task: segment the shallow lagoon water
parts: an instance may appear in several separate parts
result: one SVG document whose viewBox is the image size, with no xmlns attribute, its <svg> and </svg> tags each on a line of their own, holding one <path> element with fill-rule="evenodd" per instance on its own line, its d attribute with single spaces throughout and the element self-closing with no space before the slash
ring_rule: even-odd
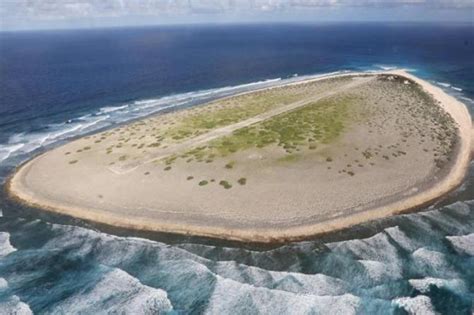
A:
<svg viewBox="0 0 474 315">
<path fill-rule="evenodd" d="M 127 236 L 127 232 L 92 225 L 72 219 L 43 215 L 0 199 L 0 314 L 68 314 L 145 313 L 276 314 L 333 313 L 340 314 L 469 314 L 473 311 L 474 289 L 474 167 L 463 185 L 441 202 L 424 211 L 371 222 L 325 238 L 265 248 L 191 238 L 143 235 Z M 3 83 L 0 89 L 0 175 L 4 181 L 14 167 L 31 156 L 74 137 L 151 114 L 196 105 L 208 99 L 333 71 L 371 71 L 394 67 L 411 69 L 415 74 L 432 81 L 474 109 L 474 34 L 472 26 L 437 26 L 351 25 L 349 33 L 344 25 L 254 26 L 149 28 L 143 29 L 0 34 L 0 74 Z"/>
</svg>

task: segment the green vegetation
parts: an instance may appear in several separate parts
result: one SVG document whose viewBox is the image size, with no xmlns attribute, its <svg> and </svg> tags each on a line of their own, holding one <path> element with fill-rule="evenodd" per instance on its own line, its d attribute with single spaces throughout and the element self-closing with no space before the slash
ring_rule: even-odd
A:
<svg viewBox="0 0 474 315">
<path fill-rule="evenodd" d="M 173 167 L 170 166 L 168 166 L 163 169 L 166 171 L 172 170 L 170 169 Z"/>
<path fill-rule="evenodd" d="M 186 138 L 194 137 L 207 132 L 210 130 L 239 122 L 276 108 L 284 106 L 314 94 L 322 92 L 331 87 L 332 88 L 350 79 L 347 78 L 336 78 L 317 82 L 310 82 L 291 86 L 285 86 L 277 88 L 254 92 L 223 99 L 212 102 L 205 107 L 195 110 L 191 110 L 191 113 L 180 120 L 178 120 L 176 125 L 164 131 L 162 137 L 179 141 Z"/>
<path fill-rule="evenodd" d="M 225 180 L 221 180 L 219 183 L 219 185 L 223 186 L 226 189 L 230 189 L 232 186 L 229 182 Z"/>
<path fill-rule="evenodd" d="M 281 106 L 295 101 L 299 98 L 297 93 L 287 93 L 287 95 L 273 91 L 271 92 L 266 91 L 261 93 L 255 93 L 247 95 L 238 96 L 239 102 L 236 102 L 235 98 L 231 101 L 220 100 L 225 104 L 231 106 L 224 106 L 208 111 L 204 111 L 196 112 L 186 117 L 176 126 L 166 131 L 165 136 L 174 140 L 179 140 L 193 136 L 197 136 L 210 130 L 235 123 L 249 118 L 265 112 L 275 107 Z M 218 104 L 218 102 L 210 104 Z"/>
<path fill-rule="evenodd" d="M 293 162 L 301 158 L 301 155 L 295 154 L 287 154 L 289 155 L 285 155 L 285 156 L 278 159 L 279 162 Z"/>
<path fill-rule="evenodd" d="M 226 156 L 238 151 L 255 147 L 262 148 L 271 144 L 274 144 L 280 147 L 288 153 L 292 153 L 300 150 L 305 147 L 311 146 L 315 148 L 317 142 L 322 143 L 329 143 L 338 137 L 343 131 L 348 115 L 348 109 L 351 104 L 351 98 L 334 97 L 313 103 L 291 112 L 282 114 L 257 124 L 237 130 L 232 135 L 224 137 L 211 141 L 207 147 L 200 147 L 187 152 L 185 156 L 193 155 L 197 161 L 205 159 L 206 155 L 211 154 L 222 156 Z M 232 168 L 232 164 L 228 164 L 225 168 Z"/>
<path fill-rule="evenodd" d="M 200 186 L 204 186 L 208 184 L 208 181 L 207 180 L 203 180 L 199 182 L 198 185 Z"/>
<path fill-rule="evenodd" d="M 235 162 L 233 161 L 228 163 L 225 165 L 226 170 L 227 169 L 232 169 L 234 166 Z"/>
<path fill-rule="evenodd" d="M 68 164 L 75 164 L 79 161 L 77 160 L 73 160 L 68 162 L 70 163 Z"/>
<path fill-rule="evenodd" d="M 245 178 L 240 178 L 237 182 L 241 185 L 245 185 L 247 181 L 247 179 Z"/>
<path fill-rule="evenodd" d="M 188 181 L 194 179 L 194 177 L 192 176 L 188 176 L 187 179 Z"/>
</svg>

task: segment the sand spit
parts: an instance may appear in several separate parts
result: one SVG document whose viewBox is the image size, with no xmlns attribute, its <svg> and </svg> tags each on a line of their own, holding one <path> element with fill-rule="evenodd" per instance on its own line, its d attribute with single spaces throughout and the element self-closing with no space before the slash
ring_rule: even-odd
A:
<svg viewBox="0 0 474 315">
<path fill-rule="evenodd" d="M 472 132 L 471 118 L 466 106 L 437 87 L 404 71 L 400 70 L 369 74 L 349 74 L 330 76 L 227 98 L 188 110 L 152 117 L 72 142 L 34 158 L 17 169 L 6 185 L 10 196 L 22 202 L 51 211 L 105 224 L 134 229 L 185 234 L 252 242 L 284 242 L 339 230 L 360 223 L 404 212 L 433 201 L 460 185 L 470 163 Z"/>
</svg>

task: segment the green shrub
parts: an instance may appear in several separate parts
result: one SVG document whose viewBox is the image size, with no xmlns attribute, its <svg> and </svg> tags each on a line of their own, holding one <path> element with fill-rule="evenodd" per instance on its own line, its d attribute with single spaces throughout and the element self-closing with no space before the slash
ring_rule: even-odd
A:
<svg viewBox="0 0 474 315">
<path fill-rule="evenodd" d="M 221 180 L 219 183 L 219 185 L 223 186 L 226 189 L 230 189 L 232 186 L 229 182 L 225 180 Z"/>
</svg>

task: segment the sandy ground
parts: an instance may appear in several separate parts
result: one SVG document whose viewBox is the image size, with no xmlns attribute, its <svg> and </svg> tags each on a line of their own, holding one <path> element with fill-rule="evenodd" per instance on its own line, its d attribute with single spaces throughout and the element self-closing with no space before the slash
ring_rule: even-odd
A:
<svg viewBox="0 0 474 315">
<path fill-rule="evenodd" d="M 438 88 L 402 70 L 383 73 L 403 77 L 412 81 L 393 89 L 391 83 L 369 77 L 351 76 L 349 81 L 329 83 L 325 81 L 290 87 L 296 97 L 260 113 L 183 140 L 162 140 L 161 146 L 136 153 L 136 145 L 116 144 L 125 132 L 130 139 L 148 139 L 153 130 L 176 124 L 183 118 L 213 106 L 221 108 L 225 102 L 242 102 L 239 97 L 191 110 L 149 118 L 130 126 L 77 140 L 38 156 L 19 168 L 8 183 L 9 194 L 23 202 L 57 212 L 110 225 L 136 229 L 197 235 L 253 242 L 287 241 L 344 228 L 358 223 L 399 213 L 427 203 L 452 190 L 462 182 L 470 161 L 472 125 L 469 113 L 464 105 Z M 316 150 L 301 149 L 289 158 L 278 146 L 242 150 L 229 157 L 216 157 L 209 163 L 187 162 L 178 158 L 169 168 L 161 158 L 231 133 L 241 127 L 256 124 L 323 98 L 334 98 L 337 102 L 341 96 L 358 100 L 348 113 L 351 119 L 340 136 L 330 143 L 319 144 Z M 445 129 L 436 118 L 415 112 L 420 100 L 405 92 L 414 81 L 423 87 L 456 122 L 455 130 Z M 454 137 L 457 143 L 446 150 L 445 141 Z M 218 183 L 224 180 L 232 186 L 228 190 Z M 132 156 L 121 162 L 121 156 Z M 243 177 L 246 181 L 244 185 L 238 183 Z M 205 180 L 207 185 L 198 185 Z M 247 98 L 255 97 L 250 93 Z"/>
</svg>

